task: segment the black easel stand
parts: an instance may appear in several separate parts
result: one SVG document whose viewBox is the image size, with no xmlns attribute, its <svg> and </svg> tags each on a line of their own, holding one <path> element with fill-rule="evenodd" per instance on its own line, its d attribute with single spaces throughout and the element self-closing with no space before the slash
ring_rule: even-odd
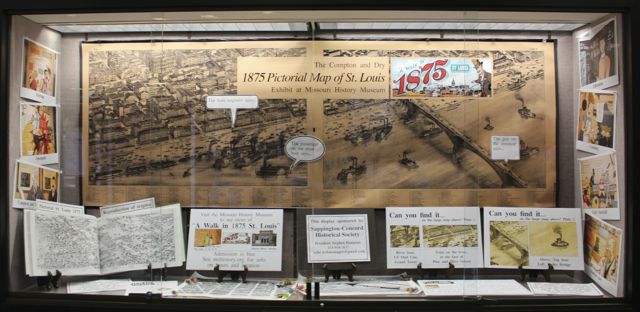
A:
<svg viewBox="0 0 640 312">
<path fill-rule="evenodd" d="M 424 279 L 426 271 L 428 278 L 433 279 L 435 279 L 439 273 L 442 274 L 444 273 L 445 277 L 448 279 L 453 275 L 455 268 L 455 266 L 451 263 L 450 262 L 448 268 L 440 269 L 423 269 L 422 267 L 422 263 L 417 264 L 417 271 L 420 278 L 420 279 Z"/>
<path fill-rule="evenodd" d="M 351 282 L 355 281 L 353 277 L 357 267 L 354 263 L 347 264 L 345 263 L 337 263 L 335 264 L 323 264 L 322 268 L 324 272 L 325 278 L 325 282 L 328 282 L 330 275 L 336 280 L 340 280 L 342 274 L 347 275 L 349 281 Z"/>
<path fill-rule="evenodd" d="M 37 282 L 37 286 L 41 288 L 46 287 L 47 290 L 50 290 L 52 287 L 56 289 L 59 288 L 58 282 L 59 282 L 62 276 L 62 273 L 58 270 L 56 270 L 54 275 L 50 272 L 52 271 L 47 271 L 47 276 L 39 277 L 36 278 Z"/>
<path fill-rule="evenodd" d="M 151 263 L 149 263 L 146 270 L 147 276 L 149 281 L 154 281 L 155 275 L 154 270 Z M 167 264 L 165 263 L 163 268 L 160 269 L 159 279 L 162 281 L 166 280 L 168 267 L 167 269 Z"/>
<path fill-rule="evenodd" d="M 245 264 L 244 266 L 244 270 L 240 271 L 224 271 L 220 270 L 219 265 L 216 265 L 214 269 L 214 274 L 215 272 L 217 276 L 217 280 L 219 283 L 223 281 L 223 279 L 226 275 L 230 275 L 232 281 L 238 281 L 240 277 L 241 278 L 243 283 L 246 283 L 246 280 L 248 272 L 248 268 Z"/>
<path fill-rule="evenodd" d="M 522 264 L 518 266 L 519 272 L 520 270 L 521 281 L 525 281 L 525 280 L 527 276 L 531 279 L 536 279 L 540 273 L 541 274 L 542 274 L 546 282 L 550 282 L 551 281 L 550 276 L 551 273 L 554 269 L 553 265 L 549 264 L 547 269 L 523 269 L 523 265 Z"/>
</svg>

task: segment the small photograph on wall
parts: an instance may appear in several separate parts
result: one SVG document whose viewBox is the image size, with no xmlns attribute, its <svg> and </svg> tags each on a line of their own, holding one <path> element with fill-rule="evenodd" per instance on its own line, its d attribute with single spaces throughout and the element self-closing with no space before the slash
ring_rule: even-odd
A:
<svg viewBox="0 0 640 312">
<path fill-rule="evenodd" d="M 35 209 L 35 205 L 37 199 L 55 202 L 59 202 L 59 180 L 60 172 L 57 170 L 19 160 L 17 160 L 15 167 L 13 206 L 14 208 Z"/>
<path fill-rule="evenodd" d="M 623 276 L 619 274 L 620 266 L 622 239 L 622 230 L 611 225 L 598 218 L 586 213 L 585 218 L 584 242 L 585 244 L 585 272 L 600 286 L 612 295 L 618 295 L 620 280 Z"/>
<path fill-rule="evenodd" d="M 25 37 L 23 43 L 22 78 L 20 96 L 24 98 L 47 104 L 55 105 L 56 103 L 58 52 L 47 47 L 30 39 Z"/>
<path fill-rule="evenodd" d="M 576 149 L 595 154 L 609 153 L 614 150 L 615 134 L 616 96 L 616 92 L 608 91 L 583 90 L 579 92 L 579 101 L 577 119 L 577 128 Z"/>
<path fill-rule="evenodd" d="M 620 216 L 618 192 L 618 181 L 616 161 L 616 154 L 612 151 L 611 153 L 592 156 L 578 159 L 580 168 L 580 179 L 582 203 L 582 208 L 589 211 L 593 215 L 606 220 L 619 220 Z"/>
<path fill-rule="evenodd" d="M 57 112 L 57 107 L 53 105 L 44 105 L 39 103 L 29 102 L 21 102 L 20 109 L 20 127 L 21 159 L 38 164 L 53 164 L 59 162 L 58 147 Z"/>
<path fill-rule="evenodd" d="M 618 75 L 617 42 L 615 17 L 595 26 L 582 36 L 578 37 L 579 43 L 580 86 L 584 88 L 599 89 L 601 90 L 619 84 Z"/>
</svg>

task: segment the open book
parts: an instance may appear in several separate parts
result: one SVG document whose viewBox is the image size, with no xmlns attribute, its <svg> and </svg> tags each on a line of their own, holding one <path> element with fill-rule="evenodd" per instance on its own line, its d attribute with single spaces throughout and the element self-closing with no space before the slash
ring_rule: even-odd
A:
<svg viewBox="0 0 640 312">
<path fill-rule="evenodd" d="M 24 219 L 25 261 L 27 276 L 46 276 L 48 271 L 54 273 L 57 269 L 64 275 L 95 275 L 146 269 L 150 263 L 154 268 L 182 266 L 185 258 L 180 204 L 175 204 L 157 208 L 136 209 L 128 210 L 118 213 L 104 214 L 100 218 L 84 214 L 84 207 L 41 201 L 37 201 L 35 210 L 25 210 Z"/>
</svg>

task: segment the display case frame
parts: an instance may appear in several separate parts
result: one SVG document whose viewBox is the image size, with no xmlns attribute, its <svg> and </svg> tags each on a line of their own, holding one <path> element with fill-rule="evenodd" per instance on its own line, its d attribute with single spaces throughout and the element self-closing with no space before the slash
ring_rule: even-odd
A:
<svg viewBox="0 0 640 312">
<path fill-rule="evenodd" d="M 278 1 L 267 5 L 258 1 L 241 1 L 230 4 L 205 4 L 200 1 L 162 1 L 133 3 L 124 1 L 111 1 L 107 3 L 91 3 L 80 1 L 68 1 L 57 3 L 42 1 L 3 4 L 0 16 L 0 101 L 4 102 L 1 116 L 6 134 L 10 117 L 8 106 L 10 82 L 9 67 L 11 20 L 13 15 L 46 13 L 103 13 L 107 12 L 229 10 L 243 11 L 248 10 L 360 10 L 364 8 L 375 10 L 435 10 L 552 11 L 583 12 L 604 11 L 622 14 L 622 40 L 625 44 L 620 53 L 627 65 L 620 72 L 627 86 L 624 91 L 624 121 L 626 169 L 624 173 L 628 192 L 625 192 L 626 209 L 625 226 L 625 290 L 623 298 L 573 299 L 491 299 L 442 301 L 418 299 L 399 302 L 392 300 L 317 300 L 294 302 L 267 302 L 232 300 L 176 300 L 84 295 L 64 295 L 45 293 L 9 292 L 9 274 L 3 274 L 0 290 L 2 298 L 2 307 L 11 310 L 27 310 L 80 311 L 88 309 L 109 311 L 118 310 L 128 311 L 151 310 L 199 310 L 212 309 L 230 311 L 247 311 L 256 309 L 273 311 L 326 310 L 382 311 L 393 310 L 419 310 L 423 309 L 463 311 L 471 310 L 484 311 L 510 311 L 514 310 L 535 311 L 557 310 L 588 311 L 631 311 L 638 308 L 637 297 L 634 286 L 640 285 L 640 270 L 634 268 L 640 248 L 638 236 L 640 228 L 634 225 L 640 217 L 633 207 L 640 204 L 640 192 L 633 192 L 640 184 L 640 167 L 633 162 L 640 154 L 635 144 L 640 136 L 640 126 L 634 122 L 640 118 L 640 110 L 634 107 L 634 100 L 640 99 L 640 88 L 633 88 L 640 70 L 640 62 L 632 62 L 640 41 L 640 5 L 635 1 L 563 1 L 546 1 L 522 1 L 515 3 L 507 1 L 487 1 L 483 3 L 472 1 L 450 1 L 446 3 L 428 3 L 416 1 L 401 3 L 392 3 L 381 1 L 356 1 L 346 4 L 339 1 Z M 8 179 L 1 179 L 0 201 L 6 206 L 0 212 L 0 244 L 3 255 L 0 259 L 0 266 L 4 272 L 9 272 L 9 228 L 8 205 L 10 197 Z M 10 173 L 8 151 L 9 135 L 0 135 L 1 162 L 6 163 L 0 171 L 5 178 Z"/>
</svg>

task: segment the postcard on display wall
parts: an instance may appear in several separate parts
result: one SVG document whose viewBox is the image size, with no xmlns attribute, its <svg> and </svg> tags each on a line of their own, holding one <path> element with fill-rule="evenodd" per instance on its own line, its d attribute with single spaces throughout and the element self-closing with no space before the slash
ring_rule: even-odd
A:
<svg viewBox="0 0 640 312">
<path fill-rule="evenodd" d="M 180 205 L 176 204 L 158 208 L 139 210 L 124 213 L 108 215 L 97 218 L 91 215 L 80 214 L 80 206 L 74 207 L 62 204 L 54 205 L 47 202 L 38 201 L 38 210 L 25 210 L 24 221 L 25 262 L 27 274 L 31 276 L 46 276 L 48 271 L 60 270 L 65 276 L 82 275 L 95 275 L 146 269 L 149 264 L 154 268 L 181 266 L 184 261 L 184 248 Z"/>
<path fill-rule="evenodd" d="M 589 211 L 594 215 L 606 220 L 620 220 L 620 215 L 617 168 L 616 153 L 612 152 L 605 154 L 597 155 L 578 159 L 580 171 L 580 182 L 582 202 L 582 207 L 585 211 Z"/>
<path fill-rule="evenodd" d="M 152 208 L 156 208 L 155 202 L 155 198 L 147 198 L 144 199 L 117 204 L 105 206 L 100 207 L 100 214 L 101 216 L 109 214 L 121 213 L 144 209 Z"/>
<path fill-rule="evenodd" d="M 58 145 L 58 107 L 54 105 L 49 105 L 38 103 L 20 101 L 20 127 L 21 159 L 40 164 L 51 164 L 59 162 Z"/>
<path fill-rule="evenodd" d="M 55 105 L 56 103 L 57 92 L 59 52 L 49 48 L 37 42 L 25 37 L 23 40 L 23 51 L 21 87 L 20 92 L 21 97 L 46 104 Z"/>
<path fill-rule="evenodd" d="M 620 273 L 620 261 L 622 256 L 623 238 L 623 234 L 622 230 L 607 223 L 601 219 L 591 214 L 591 211 L 585 211 L 585 227 L 584 231 L 585 251 L 585 272 L 590 277 L 601 287 L 606 291 L 615 296 L 621 294 L 622 288 L 618 285 L 622 285 L 624 276 Z"/>
<path fill-rule="evenodd" d="M 615 121 L 617 105 L 616 98 L 616 92 L 612 91 L 580 90 L 579 95 L 580 102 L 578 106 L 577 123 L 577 132 L 576 149 L 595 154 L 611 153 L 615 148 Z"/>
<path fill-rule="evenodd" d="M 548 269 L 551 264 L 555 270 L 584 270 L 582 247 L 582 213 L 580 208 L 529 208 L 485 207 L 484 212 L 484 247 L 485 267 L 492 268 L 517 268 L 521 266 L 525 269 Z"/>
<path fill-rule="evenodd" d="M 332 263 L 355 262 L 366 262 L 371 261 L 368 222 L 368 218 L 366 214 L 343 214 L 339 215 L 306 215 L 307 241 L 307 263 Z"/>
<path fill-rule="evenodd" d="M 20 160 L 16 160 L 14 176 L 14 186 L 12 207 L 17 208 L 35 209 L 37 199 L 54 202 L 58 202 L 60 197 L 59 190 L 59 183 L 60 171 L 54 169 Z"/>
<path fill-rule="evenodd" d="M 591 28 L 590 30 L 578 37 L 579 64 L 580 72 L 580 86 L 584 88 L 597 89 L 602 90 L 619 84 L 618 69 L 618 50 L 616 24 L 615 18 L 611 18 Z"/>
<path fill-rule="evenodd" d="M 423 268 L 447 268 L 450 264 L 458 268 L 464 268 L 483 267 L 483 261 L 479 207 L 418 207 L 414 208 L 388 207 L 386 212 L 387 267 L 392 269 L 403 268 L 415 268 L 421 263 Z"/>
<path fill-rule="evenodd" d="M 186 270 L 213 270 L 219 265 L 219 270 L 243 271 L 245 264 L 250 271 L 280 271 L 282 263 L 283 209 L 191 209 Z"/>
</svg>

